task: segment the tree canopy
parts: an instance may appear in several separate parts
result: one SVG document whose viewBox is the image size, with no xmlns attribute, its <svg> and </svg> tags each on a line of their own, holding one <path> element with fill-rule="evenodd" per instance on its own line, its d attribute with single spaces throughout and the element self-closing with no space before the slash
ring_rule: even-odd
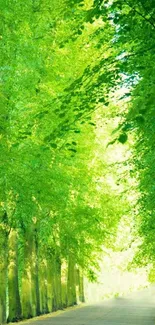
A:
<svg viewBox="0 0 155 325">
<path fill-rule="evenodd" d="M 48 1 L 44 0 L 12 1 L 3 0 L 1 11 L 0 45 L 1 49 L 1 87 L 0 144 L 1 153 L 0 190 L 0 323 L 27 318 L 75 304 L 79 295 L 79 300 L 84 301 L 83 282 L 83 275 L 95 280 L 95 268 L 104 245 L 116 249 L 125 249 L 123 242 L 115 243 L 118 228 L 122 218 L 131 224 L 131 236 L 128 245 L 132 245 L 139 235 L 142 244 L 137 244 L 136 254 L 133 262 L 139 265 L 155 263 L 154 216 L 154 196 L 155 192 L 154 179 L 154 115 L 155 79 L 154 75 L 155 45 L 155 5 L 153 0 L 112 0 L 72 0 Z"/>
</svg>

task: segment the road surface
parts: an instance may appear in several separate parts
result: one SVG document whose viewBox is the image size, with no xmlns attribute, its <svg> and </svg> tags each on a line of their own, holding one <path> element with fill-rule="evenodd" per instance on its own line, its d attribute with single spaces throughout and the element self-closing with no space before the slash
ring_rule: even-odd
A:
<svg viewBox="0 0 155 325">
<path fill-rule="evenodd" d="M 112 299 L 105 302 L 94 304 L 88 306 L 84 306 L 76 309 L 63 312 L 59 315 L 33 321 L 33 319 L 26 324 L 37 325 L 115 325 L 125 325 L 129 324 L 136 325 L 155 325 L 155 288 L 153 287 L 149 289 L 145 289 L 136 293 L 127 295 L 129 296 Z"/>
</svg>

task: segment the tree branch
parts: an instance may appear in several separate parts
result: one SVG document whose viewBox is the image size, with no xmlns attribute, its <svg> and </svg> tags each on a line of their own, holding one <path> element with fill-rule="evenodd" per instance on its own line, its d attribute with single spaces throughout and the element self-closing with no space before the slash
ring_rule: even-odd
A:
<svg viewBox="0 0 155 325">
<path fill-rule="evenodd" d="M 152 25 L 151 26 L 155 29 L 155 24 L 143 14 L 129 3 L 130 2 L 126 2 L 129 7 L 140 16 L 148 23 Z"/>
</svg>

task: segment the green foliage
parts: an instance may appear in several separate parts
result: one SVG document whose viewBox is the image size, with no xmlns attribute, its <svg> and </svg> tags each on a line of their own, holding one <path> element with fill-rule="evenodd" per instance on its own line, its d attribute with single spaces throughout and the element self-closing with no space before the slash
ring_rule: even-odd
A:
<svg viewBox="0 0 155 325">
<path fill-rule="evenodd" d="M 119 142 L 123 144 L 127 141 L 128 137 L 126 133 L 122 133 L 122 135 L 121 133 L 118 139 Z"/>
<path fill-rule="evenodd" d="M 125 118 L 126 121 L 120 127 L 123 131 L 134 134 L 136 140 L 133 149 L 134 154 L 133 157 L 134 171 L 132 174 L 137 180 L 139 184 L 137 190 L 139 194 L 135 214 L 136 222 L 142 241 L 134 261 L 140 265 L 143 265 L 154 261 L 154 194 L 154 135 L 154 97 L 155 91 L 154 86 L 155 82 L 154 73 L 154 63 L 155 57 L 154 53 L 155 41 L 155 8 L 154 1 L 129 1 L 125 2 L 115 0 L 108 9 L 116 28 L 116 36 L 113 44 L 120 50 L 117 58 L 120 72 L 123 76 L 124 82 L 123 82 L 130 91 L 130 100 Z M 126 140 L 125 134 L 122 133 L 119 137 L 125 142 Z"/>
<path fill-rule="evenodd" d="M 132 176 L 138 183 L 137 191 L 139 194 L 137 203 L 140 215 L 137 219 L 137 227 L 143 240 L 137 262 L 142 255 L 146 262 L 154 260 L 154 198 L 155 192 L 154 181 L 154 108 L 155 92 L 154 55 L 155 38 L 154 34 L 155 24 L 155 10 L 154 1 L 130 0 L 126 2 L 122 0 L 106 1 L 73 0 L 49 1 L 29 0 L 24 3 L 20 0 L 15 2 L 3 2 L 1 13 L 1 92 L 0 145 L 2 161 L 0 173 L 0 198 L 2 215 L 7 215 L 7 228 L 17 230 L 19 237 L 19 275 L 20 281 L 25 268 L 24 260 L 26 236 L 34 237 L 37 232 L 38 256 L 42 264 L 47 264 L 43 260 L 44 252 L 48 261 L 56 256 L 64 262 L 71 255 L 75 255 L 75 264 L 79 265 L 93 281 L 97 257 L 101 251 L 103 243 L 111 245 L 114 238 L 111 234 L 116 232 L 120 218 L 129 209 L 128 192 L 133 189 L 124 180 L 128 174 L 127 168 L 131 163 Z M 117 161 L 111 157 L 107 159 L 106 152 L 118 148 L 119 152 L 126 146 L 132 146 L 133 155 L 130 161 Z M 109 173 L 117 184 L 121 183 L 123 190 L 115 190 L 116 184 L 112 186 L 108 181 Z M 118 92 L 120 94 L 118 104 L 114 104 Z M 120 163 L 122 167 L 122 173 L 116 165 Z M 116 130 L 112 133 L 111 120 Z M 134 143 L 129 139 L 135 137 Z"/>
</svg>

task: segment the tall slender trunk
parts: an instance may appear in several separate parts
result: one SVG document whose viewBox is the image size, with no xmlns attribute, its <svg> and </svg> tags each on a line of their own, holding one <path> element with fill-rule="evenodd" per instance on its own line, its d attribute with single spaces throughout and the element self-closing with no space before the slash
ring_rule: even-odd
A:
<svg viewBox="0 0 155 325">
<path fill-rule="evenodd" d="M 58 253 L 53 254 L 52 265 L 53 273 L 52 271 L 53 277 L 53 282 L 52 280 L 53 288 L 53 311 L 60 309 L 62 309 L 62 302 L 61 285 L 61 262 L 60 257 Z"/>
<path fill-rule="evenodd" d="M 47 291 L 48 307 L 48 311 L 51 312 L 52 312 L 52 297 L 53 293 L 51 292 L 53 292 L 52 283 L 52 271 L 51 262 L 49 259 L 47 262 Z"/>
<path fill-rule="evenodd" d="M 1 259 L 0 264 L 0 324 L 6 323 L 6 296 L 7 280 L 6 263 L 4 255 L 3 257 L 2 256 L 2 254 L 0 254 L 0 258 L 2 258 L 3 258 L 3 261 Z"/>
<path fill-rule="evenodd" d="M 62 297 L 62 307 L 66 308 L 67 306 L 67 265 L 66 261 L 63 261 L 61 271 L 61 281 Z"/>
<path fill-rule="evenodd" d="M 0 215 L 0 324 L 6 323 L 6 300 L 7 280 L 7 270 L 8 260 L 7 256 L 8 252 L 8 241 L 7 222 L 7 215 L 8 214 L 4 213 Z"/>
<path fill-rule="evenodd" d="M 22 274 L 22 291 L 21 289 L 22 295 L 22 314 L 24 319 L 27 319 L 32 317 L 33 316 L 32 305 L 32 289 L 31 291 L 32 285 L 32 264 L 31 266 L 32 260 L 32 248 L 33 236 L 32 232 L 28 232 L 25 234 L 24 253 L 24 262 Z"/>
<path fill-rule="evenodd" d="M 10 231 L 9 238 L 9 256 L 8 275 L 8 290 L 9 310 L 9 314 L 8 321 L 11 322 L 17 321 L 21 319 L 21 305 L 19 291 L 18 271 L 18 238 L 17 231 L 13 229 Z"/>
<path fill-rule="evenodd" d="M 41 313 L 44 314 L 49 312 L 48 309 L 48 300 L 47 283 L 48 279 L 47 278 L 47 261 L 48 260 L 44 259 L 41 264 L 40 267 L 40 285 L 41 291 L 40 289 L 41 293 L 40 297 L 41 309 Z"/>
<path fill-rule="evenodd" d="M 35 228 L 35 235 L 34 239 L 35 247 L 35 287 L 36 303 L 36 314 L 37 316 L 40 315 L 41 311 L 40 310 L 40 296 L 39 279 L 39 247 L 38 242 L 37 231 Z"/>
<path fill-rule="evenodd" d="M 84 279 L 83 275 L 82 270 L 79 270 L 79 301 L 83 303 L 85 302 L 84 289 Z"/>
<path fill-rule="evenodd" d="M 39 251 L 37 233 L 37 229 L 34 229 L 32 245 L 32 249 L 31 264 L 31 271 L 32 275 L 31 280 L 32 300 L 32 314 L 33 316 L 37 316 L 41 314 L 40 307 L 40 296 L 39 277 Z"/>
<path fill-rule="evenodd" d="M 75 266 L 74 257 L 70 255 L 69 257 L 68 264 L 68 271 L 67 288 L 67 304 L 68 306 L 72 306 L 76 304 L 77 304 L 76 291 L 76 281 L 75 270 Z"/>
</svg>

